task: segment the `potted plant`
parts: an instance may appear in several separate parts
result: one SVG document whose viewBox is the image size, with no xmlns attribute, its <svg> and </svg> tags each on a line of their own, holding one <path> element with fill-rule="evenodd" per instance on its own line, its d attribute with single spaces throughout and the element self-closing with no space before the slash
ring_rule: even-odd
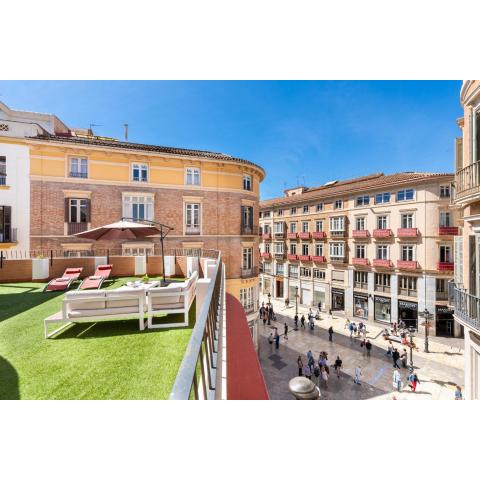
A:
<svg viewBox="0 0 480 480">
<path fill-rule="evenodd" d="M 149 279 L 150 280 L 148 275 L 146 274 L 145 274 L 142 279 L 142 282 L 146 284 L 149 283 Z"/>
</svg>

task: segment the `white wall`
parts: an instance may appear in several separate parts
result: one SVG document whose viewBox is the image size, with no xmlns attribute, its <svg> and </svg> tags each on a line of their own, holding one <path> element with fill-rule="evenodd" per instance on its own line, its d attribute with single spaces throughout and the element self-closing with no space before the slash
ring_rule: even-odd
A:
<svg viewBox="0 0 480 480">
<path fill-rule="evenodd" d="M 8 189 L 0 189 L 0 205 L 8 206 L 12 206 L 12 228 L 17 228 L 17 246 L 13 249 L 25 250 L 29 250 L 30 220 L 29 155 L 29 148 L 23 145 L 5 144 L 0 142 L 0 156 L 6 156 L 6 186 L 11 187 Z"/>
</svg>

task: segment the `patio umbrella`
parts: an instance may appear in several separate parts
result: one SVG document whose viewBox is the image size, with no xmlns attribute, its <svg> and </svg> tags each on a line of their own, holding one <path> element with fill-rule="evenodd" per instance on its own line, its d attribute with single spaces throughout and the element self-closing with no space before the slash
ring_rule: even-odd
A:
<svg viewBox="0 0 480 480">
<path fill-rule="evenodd" d="M 164 239 L 173 228 L 160 223 L 151 221 L 147 224 L 138 222 L 134 219 L 126 218 L 122 218 L 120 221 L 107 225 L 82 232 L 75 234 L 76 237 L 94 240 L 132 240 L 157 235 L 159 235 L 160 239 L 163 271 L 163 278 L 165 282 Z"/>
</svg>

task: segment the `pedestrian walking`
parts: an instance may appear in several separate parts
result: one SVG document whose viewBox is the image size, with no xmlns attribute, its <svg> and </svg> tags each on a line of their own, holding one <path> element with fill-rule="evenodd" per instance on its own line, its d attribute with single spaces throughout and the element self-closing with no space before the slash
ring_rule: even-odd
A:
<svg viewBox="0 0 480 480">
<path fill-rule="evenodd" d="M 268 341 L 270 345 L 272 345 L 274 341 L 273 333 L 271 332 L 268 338 Z"/>
<path fill-rule="evenodd" d="M 353 324 L 353 323 L 349 323 L 348 328 L 349 328 L 350 336 L 351 341 L 352 339 L 354 329 Z"/>
<path fill-rule="evenodd" d="M 458 385 L 457 384 L 454 395 L 455 400 L 461 400 L 463 399 L 462 390 L 460 386 Z"/>
<path fill-rule="evenodd" d="M 337 378 L 340 378 L 340 373 L 342 366 L 342 361 L 338 355 L 337 357 L 334 364 L 334 368 L 337 375 Z"/>
<path fill-rule="evenodd" d="M 328 387 L 328 380 L 329 376 L 327 371 L 325 367 L 322 367 L 321 370 L 321 375 L 323 382 L 324 380 L 325 386 L 327 389 Z"/>
<path fill-rule="evenodd" d="M 306 364 L 303 368 L 303 375 L 310 380 L 311 380 L 312 373 L 310 367 L 307 365 Z"/>
<path fill-rule="evenodd" d="M 285 308 L 287 309 L 289 306 L 289 298 L 287 298 L 289 297 L 285 298 Z"/>
<path fill-rule="evenodd" d="M 333 320 L 333 316 L 332 311 L 333 310 L 329 309 L 328 313 L 331 319 L 332 320 Z"/>
<path fill-rule="evenodd" d="M 399 367 L 396 367 L 393 373 L 393 386 L 395 390 L 396 388 L 398 392 L 400 392 L 402 387 L 402 382 L 400 372 L 398 368 Z"/>
<path fill-rule="evenodd" d="M 399 368 L 398 364 L 397 363 L 400 357 L 400 355 L 397 349 L 395 348 L 394 348 L 392 353 L 392 357 L 393 363 L 394 368 Z"/>
<path fill-rule="evenodd" d="M 285 321 L 284 328 L 284 339 L 287 340 L 288 340 L 288 326 L 286 322 Z"/>
<path fill-rule="evenodd" d="M 321 301 L 319 301 L 318 304 L 318 312 L 320 315 L 322 305 Z"/>
<path fill-rule="evenodd" d="M 347 318 L 344 325 L 344 330 L 349 330 L 350 322 L 351 321 Z"/>
<path fill-rule="evenodd" d="M 354 378 L 354 383 L 358 385 L 361 385 L 360 378 L 362 375 L 362 370 L 359 364 L 355 369 Z"/>
<path fill-rule="evenodd" d="M 357 325 L 356 326 L 355 322 L 352 324 L 353 328 L 353 332 L 356 336 L 358 330 Z"/>
<path fill-rule="evenodd" d="M 295 314 L 294 319 L 294 330 L 298 330 L 298 314 Z"/>
<path fill-rule="evenodd" d="M 404 348 L 402 353 L 400 357 L 400 358 L 402 365 L 403 368 L 407 368 L 407 359 L 408 357 L 406 349 Z"/>
<path fill-rule="evenodd" d="M 412 371 L 408 376 L 409 386 L 411 389 L 411 391 L 415 392 L 417 387 L 417 384 L 420 383 L 420 382 L 416 373 L 417 372 Z"/>
<path fill-rule="evenodd" d="M 275 342 L 275 347 L 278 351 L 279 347 L 280 337 L 278 333 L 277 329 L 275 329 L 275 336 L 274 334 Z"/>
<path fill-rule="evenodd" d="M 333 328 L 331 325 L 328 330 L 329 337 L 329 341 L 331 342 L 333 341 L 332 336 L 333 338 Z"/>
<path fill-rule="evenodd" d="M 307 362 L 309 366 L 313 366 L 315 363 L 311 350 L 310 349 L 307 353 Z"/>
<path fill-rule="evenodd" d="M 298 372 L 298 376 L 302 376 L 303 372 L 303 362 L 301 356 L 299 355 L 297 359 Z"/>
<path fill-rule="evenodd" d="M 305 328 L 305 317 L 302 313 L 301 322 L 301 326 L 304 330 Z"/>
<path fill-rule="evenodd" d="M 368 340 L 365 343 L 365 347 L 367 356 L 370 357 L 371 355 L 372 344 L 371 344 L 370 340 L 366 339 Z"/>
</svg>

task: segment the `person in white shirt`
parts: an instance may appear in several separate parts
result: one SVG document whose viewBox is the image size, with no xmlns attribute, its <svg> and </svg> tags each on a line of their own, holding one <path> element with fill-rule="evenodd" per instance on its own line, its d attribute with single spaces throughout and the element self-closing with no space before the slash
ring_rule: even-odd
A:
<svg viewBox="0 0 480 480">
<path fill-rule="evenodd" d="M 358 385 L 361 385 L 360 378 L 362 375 L 362 370 L 360 366 L 358 365 L 355 369 L 354 383 Z"/>
</svg>

